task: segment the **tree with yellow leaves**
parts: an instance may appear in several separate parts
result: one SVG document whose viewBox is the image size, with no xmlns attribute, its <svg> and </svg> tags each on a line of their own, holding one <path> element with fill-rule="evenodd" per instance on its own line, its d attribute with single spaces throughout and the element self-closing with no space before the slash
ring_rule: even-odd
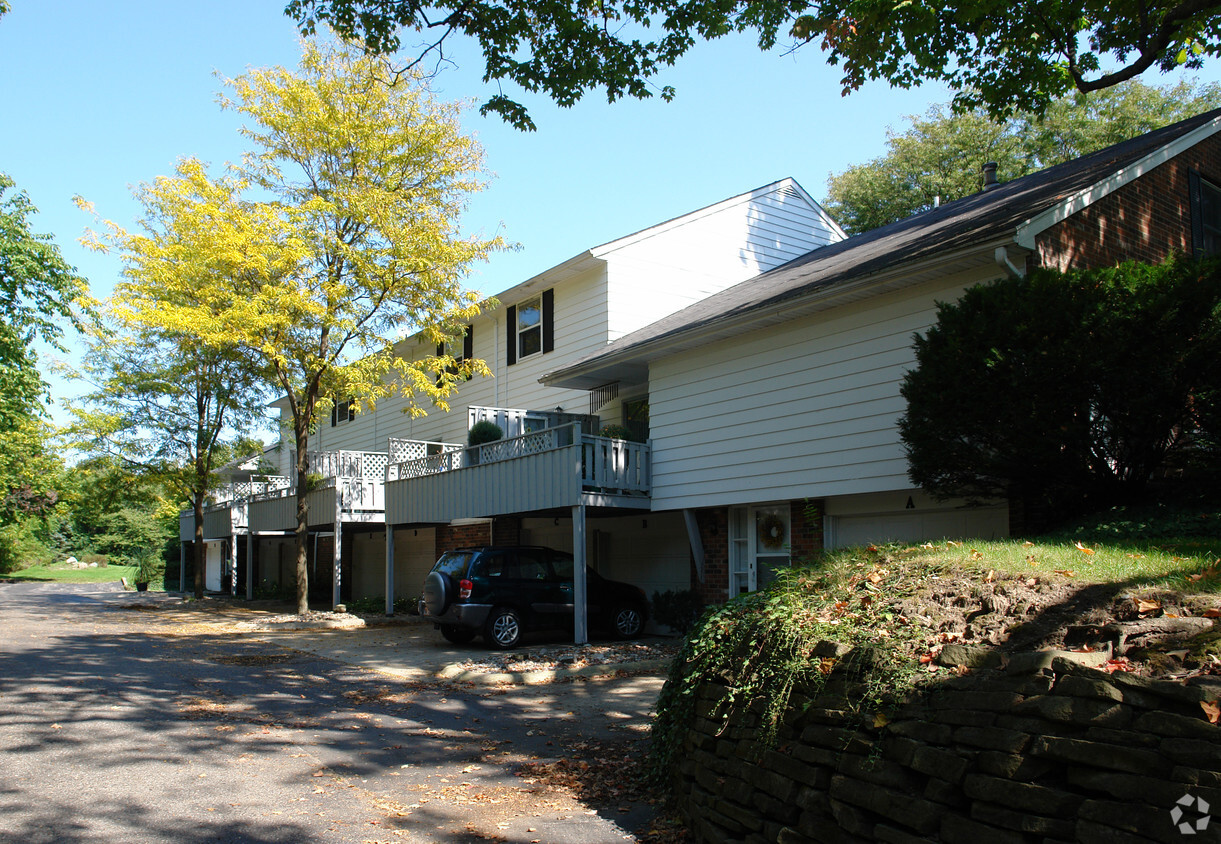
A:
<svg viewBox="0 0 1221 844">
<path fill-rule="evenodd" d="M 117 289 L 118 314 L 132 324 L 193 336 L 203 345 L 250 350 L 290 410 L 296 465 L 297 612 L 308 611 L 307 534 L 308 442 L 320 412 L 328 411 L 335 396 L 350 398 L 360 409 L 401 390 L 412 413 L 421 415 L 429 404 L 443 410 L 460 380 L 490 373 L 482 360 L 457 361 L 446 353 L 410 361 L 393 354 L 394 340 L 416 331 L 437 345 L 456 340 L 479 311 L 478 295 L 462 286 L 470 265 L 504 245 L 500 239 L 462 238 L 457 222 L 469 196 L 483 187 L 482 149 L 459 130 L 460 105 L 436 100 L 420 77 L 395 72 L 385 61 L 331 44 L 305 41 L 298 71 L 276 68 L 253 70 L 226 83 L 233 93 L 221 103 L 248 119 L 243 132 L 254 146 L 241 163 L 215 178 L 198 159 L 183 159 L 175 176 L 160 178 L 137 191 L 145 210 L 142 234 L 110 233 L 127 251 L 126 281 Z"/>
</svg>

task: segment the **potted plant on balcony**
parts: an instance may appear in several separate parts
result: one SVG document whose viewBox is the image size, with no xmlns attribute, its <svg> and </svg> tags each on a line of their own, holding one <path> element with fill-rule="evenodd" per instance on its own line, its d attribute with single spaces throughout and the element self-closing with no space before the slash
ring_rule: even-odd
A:
<svg viewBox="0 0 1221 844">
<path fill-rule="evenodd" d="M 599 436 L 606 438 L 625 440 L 631 441 L 633 438 L 631 430 L 627 426 L 620 424 L 607 424 L 600 429 Z"/>
<path fill-rule="evenodd" d="M 468 447 L 473 449 L 467 453 L 469 463 L 473 465 L 479 462 L 479 450 L 475 447 L 491 442 L 497 441 L 503 438 L 503 430 L 496 424 L 488 420 L 481 420 L 472 425 L 468 432 Z"/>
</svg>

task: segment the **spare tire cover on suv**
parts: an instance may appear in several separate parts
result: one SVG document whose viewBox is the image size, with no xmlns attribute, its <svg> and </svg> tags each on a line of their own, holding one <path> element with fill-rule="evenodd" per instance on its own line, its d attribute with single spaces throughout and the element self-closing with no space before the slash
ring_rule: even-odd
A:
<svg viewBox="0 0 1221 844">
<path fill-rule="evenodd" d="M 423 589 L 423 602 L 426 615 L 437 617 L 441 616 L 449 606 L 454 593 L 449 576 L 439 571 L 432 571 L 426 578 Z"/>
<path fill-rule="evenodd" d="M 425 580 L 422 595 L 423 611 L 426 616 L 441 617 L 458 596 L 458 581 L 469 576 L 468 570 L 477 552 L 470 550 L 448 551 L 436 562 Z"/>
</svg>

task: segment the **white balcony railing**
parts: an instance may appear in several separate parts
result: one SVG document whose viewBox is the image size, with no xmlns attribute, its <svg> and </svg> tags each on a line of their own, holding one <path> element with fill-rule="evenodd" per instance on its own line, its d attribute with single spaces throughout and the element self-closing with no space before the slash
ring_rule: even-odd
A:
<svg viewBox="0 0 1221 844">
<path fill-rule="evenodd" d="M 234 502 L 246 501 L 254 497 L 278 490 L 286 489 L 291 486 L 291 478 L 284 476 L 254 476 L 249 480 L 218 485 L 212 490 L 213 501 L 217 506 Z"/>
<path fill-rule="evenodd" d="M 389 457 L 385 452 L 342 451 L 312 452 L 307 455 L 308 473 L 321 475 L 325 479 L 371 479 L 384 480 Z"/>
<path fill-rule="evenodd" d="M 427 465 L 441 466 L 447 454 L 461 454 L 464 447 L 458 444 L 390 438 L 389 443 L 389 463 L 386 476 L 386 480 L 396 480 L 409 476 L 400 474 L 401 467 L 415 464 L 422 461 Z M 422 474 L 430 474 L 435 473 L 431 471 Z"/>
<path fill-rule="evenodd" d="M 386 477 L 391 481 L 415 478 L 530 456 L 579 445 L 582 486 L 587 490 L 636 495 L 648 495 L 651 483 L 650 448 L 647 444 L 581 434 L 581 423 L 573 423 L 466 448 L 454 446 L 441 453 L 390 463 Z"/>
</svg>

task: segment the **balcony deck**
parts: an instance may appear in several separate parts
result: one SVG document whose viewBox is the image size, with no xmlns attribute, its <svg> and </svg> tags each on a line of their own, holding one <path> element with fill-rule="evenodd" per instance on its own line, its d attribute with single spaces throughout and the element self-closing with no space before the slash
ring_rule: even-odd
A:
<svg viewBox="0 0 1221 844">
<path fill-rule="evenodd" d="M 386 517 L 389 524 L 445 523 L 455 519 L 535 512 L 580 505 L 648 510 L 650 506 L 651 452 L 649 445 L 583 434 L 578 423 L 538 431 L 469 448 L 451 447 L 439 453 L 389 464 L 386 494 Z"/>
<path fill-rule="evenodd" d="M 259 476 L 249 480 L 219 485 L 212 491 L 213 501 L 205 506 L 203 535 L 206 540 L 218 539 L 245 532 L 249 525 L 248 503 L 254 497 L 273 493 L 289 486 L 291 479 L 283 476 Z M 194 523 L 192 510 L 180 511 L 180 541 L 192 541 L 194 537 Z"/>
<path fill-rule="evenodd" d="M 321 477 L 307 496 L 309 526 L 331 525 L 337 521 L 355 523 L 382 523 L 385 510 L 385 477 L 388 455 L 384 452 L 335 451 L 311 453 L 308 462 L 312 473 Z M 296 486 L 294 476 L 268 476 L 260 478 L 218 486 L 214 493 L 218 502 L 205 509 L 204 539 L 216 539 L 249 532 L 294 530 L 296 526 Z M 187 542 L 194 538 L 193 516 L 189 510 L 180 513 L 180 539 Z"/>
</svg>

